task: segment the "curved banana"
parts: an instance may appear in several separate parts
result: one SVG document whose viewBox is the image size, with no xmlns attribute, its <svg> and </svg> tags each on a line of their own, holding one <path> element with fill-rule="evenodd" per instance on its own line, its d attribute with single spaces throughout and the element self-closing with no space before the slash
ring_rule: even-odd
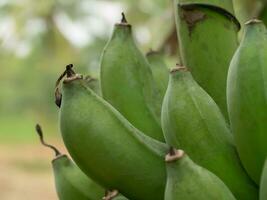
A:
<svg viewBox="0 0 267 200">
<path fill-rule="evenodd" d="M 240 26 L 233 14 L 233 6 L 231 0 L 175 0 L 176 24 L 182 63 L 183 65 L 188 66 L 194 78 L 198 83 L 214 100 L 218 105 L 224 115 L 227 120 L 228 118 L 226 99 L 226 84 L 228 68 L 232 57 L 238 45 L 237 33 L 240 27 Z"/>
<path fill-rule="evenodd" d="M 81 76 L 74 73 L 70 66 L 67 66 L 67 77 L 63 82 L 62 91 L 62 103 L 60 111 L 60 127 L 64 142 L 70 154 L 79 167 L 89 176 L 107 188 L 117 188 L 122 194 L 131 199 L 147 200 L 148 199 L 162 200 L 164 193 L 164 189 L 166 177 L 164 163 L 162 159 L 166 152 L 166 145 L 155 140 L 145 135 L 135 128 L 116 110 L 109 104 L 87 87 Z"/>
<path fill-rule="evenodd" d="M 263 23 L 258 20 L 252 20 L 245 24 L 244 35 L 239 47 L 232 60 L 229 71 L 227 89 L 227 96 L 230 121 L 232 130 L 234 134 L 238 152 L 244 166 L 248 173 L 258 185 L 259 184 L 262 168 L 267 155 L 267 84 L 267 31 Z"/>
<path fill-rule="evenodd" d="M 171 71 L 168 88 L 163 102 L 162 115 L 162 126 L 167 144 L 174 147 L 184 149 L 190 157 L 195 162 L 199 165 L 207 169 L 216 175 L 225 183 L 238 200 L 250 200 L 257 199 L 257 189 L 252 181 L 248 176 L 244 170 L 237 155 L 233 140 L 233 134 L 230 133 L 228 126 L 223 116 L 215 102 L 212 99 L 194 80 L 191 74 L 186 67 L 178 66 Z"/>
<path fill-rule="evenodd" d="M 216 176 L 212 173 L 205 169 L 197 165 L 185 154 L 183 150 L 171 149 L 169 153 L 165 157 L 167 172 L 167 180 L 164 200 L 235 200 L 235 198 L 231 192 L 221 180 Z"/>
<path fill-rule="evenodd" d="M 164 141 L 162 130 L 160 124 L 160 116 L 162 99 L 161 99 L 156 87 L 149 64 L 136 45 L 132 35 L 131 25 L 127 23 L 123 16 L 122 23 L 116 24 L 111 38 L 104 50 L 101 61 L 101 86 L 103 98 L 116 108 L 127 120 L 144 133 L 151 137 L 161 141 Z"/>
<path fill-rule="evenodd" d="M 56 157 L 52 160 L 52 164 L 54 173 L 55 182 L 57 194 L 60 200 L 75 200 L 73 199 L 82 200 L 94 200 L 101 199 L 104 194 L 104 189 L 86 176 L 65 154 L 61 154 L 55 147 L 44 142 L 43 135 L 41 127 L 37 123 L 36 130 L 40 138 L 41 143 L 45 146 L 54 149 Z"/>
</svg>

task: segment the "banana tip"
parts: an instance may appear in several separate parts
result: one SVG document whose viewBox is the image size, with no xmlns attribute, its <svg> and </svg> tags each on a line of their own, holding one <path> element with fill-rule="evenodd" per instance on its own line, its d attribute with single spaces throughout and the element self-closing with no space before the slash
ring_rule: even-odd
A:
<svg viewBox="0 0 267 200">
<path fill-rule="evenodd" d="M 252 19 L 248 21 L 244 24 L 247 25 L 249 25 L 253 24 L 262 23 L 262 21 L 258 19 Z"/>
<path fill-rule="evenodd" d="M 182 150 L 178 150 L 173 148 L 171 148 L 169 153 L 165 156 L 165 162 L 173 162 L 182 158 L 185 154 L 186 153 Z"/>
<path fill-rule="evenodd" d="M 111 191 L 107 190 L 105 195 L 106 196 L 101 199 L 106 200 L 111 200 L 116 197 L 119 193 L 118 190 L 113 190 Z"/>
<path fill-rule="evenodd" d="M 170 71 L 170 73 L 174 73 L 178 71 L 185 71 L 185 72 L 190 70 L 187 68 L 187 67 L 179 65 L 178 63 L 176 66 L 177 67 L 172 68 Z"/>
</svg>

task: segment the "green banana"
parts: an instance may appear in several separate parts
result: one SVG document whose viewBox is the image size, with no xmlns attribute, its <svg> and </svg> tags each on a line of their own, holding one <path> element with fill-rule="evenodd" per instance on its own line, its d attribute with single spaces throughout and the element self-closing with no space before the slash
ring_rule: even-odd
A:
<svg viewBox="0 0 267 200">
<path fill-rule="evenodd" d="M 153 51 L 152 50 L 146 54 L 146 57 L 150 65 L 153 76 L 159 92 L 160 94 L 161 99 L 163 99 L 168 85 L 168 80 L 169 76 L 168 69 L 165 62 L 164 61 L 164 57 L 162 53 L 161 52 Z"/>
<path fill-rule="evenodd" d="M 212 99 L 194 80 L 191 74 L 186 67 L 178 66 L 171 71 L 170 75 L 168 88 L 163 102 L 162 115 L 162 126 L 167 144 L 174 147 L 184 149 L 187 153 L 196 163 L 212 172 L 220 178 L 229 188 L 233 193 L 237 199 L 248 200 L 257 199 L 257 190 L 254 184 L 243 169 L 237 155 L 233 140 L 233 136 L 230 132 L 227 124 L 217 105 Z"/>
<path fill-rule="evenodd" d="M 175 2 L 176 24 L 182 63 L 182 64 L 189 67 L 193 76 L 200 86 L 207 91 L 209 95 L 213 98 L 220 108 L 226 119 L 228 118 L 226 99 L 226 86 L 227 74 L 230 61 L 238 45 L 237 33 L 240 27 L 240 26 L 233 14 L 233 6 L 231 0 L 174 0 Z"/>
<path fill-rule="evenodd" d="M 248 173 L 255 182 L 259 184 L 262 168 L 267 155 L 267 104 L 267 89 L 266 85 L 267 77 L 267 31 L 263 23 L 258 20 L 252 20 L 245 24 L 244 35 L 239 47 L 232 60 L 229 71 L 227 87 L 227 96 L 230 121 L 232 130 L 234 134 L 237 147 L 241 160 Z"/>
<path fill-rule="evenodd" d="M 261 176 L 260 189 L 260 200 L 267 200 L 267 161 L 266 159 Z"/>
<path fill-rule="evenodd" d="M 186 200 L 235 200 L 235 197 L 233 195 L 223 182 L 216 176 L 212 173 L 205 169 L 197 165 L 185 154 L 183 150 L 178 150 L 171 148 L 170 152 L 166 155 L 165 162 L 166 160 L 167 176 L 167 180 L 164 200 L 179 200 L 177 199 Z"/>
<path fill-rule="evenodd" d="M 101 61 L 101 86 L 103 97 L 106 100 L 112 105 L 130 122 L 137 128 L 149 136 L 160 141 L 164 141 L 162 130 L 160 124 L 160 115 L 162 99 L 161 99 L 156 87 L 149 64 L 144 56 L 137 47 L 133 38 L 132 33 L 131 25 L 127 23 L 127 22 L 123 14 L 122 23 L 116 24 L 111 38 L 104 50 Z"/>
<path fill-rule="evenodd" d="M 127 198 L 120 194 L 119 193 L 117 190 L 113 190 L 111 191 L 106 191 L 106 194 L 104 198 L 102 199 L 105 200 L 128 200 Z"/>
<path fill-rule="evenodd" d="M 41 143 L 45 146 L 50 148 L 54 150 L 56 158 L 52 162 L 54 173 L 55 182 L 57 194 L 60 200 L 75 200 L 73 199 L 82 200 L 94 200 L 101 199 L 104 194 L 104 189 L 86 176 L 67 156 L 62 154 L 53 146 L 46 143 L 43 139 L 43 135 L 41 127 L 37 123 L 36 130 L 40 138 Z"/>
<path fill-rule="evenodd" d="M 63 74 L 67 74 L 67 78 L 63 81 L 62 92 L 62 102 L 60 112 L 60 127 L 64 142 L 70 154 L 79 167 L 90 177 L 91 177 L 99 183 L 107 188 L 117 188 L 122 194 L 131 199 L 148 200 L 146 199 L 162 200 L 164 195 L 164 189 L 166 177 L 165 168 L 162 158 L 166 152 L 166 145 L 145 135 L 133 126 L 116 110 L 109 104 L 87 87 L 85 82 L 80 75 L 75 74 L 69 65 Z"/>
<path fill-rule="evenodd" d="M 83 78 L 86 80 L 87 84 L 87 86 L 91 89 L 97 94 L 100 96 L 101 96 L 101 94 L 100 81 L 98 79 L 94 78 L 89 75 L 88 75 Z"/>
</svg>

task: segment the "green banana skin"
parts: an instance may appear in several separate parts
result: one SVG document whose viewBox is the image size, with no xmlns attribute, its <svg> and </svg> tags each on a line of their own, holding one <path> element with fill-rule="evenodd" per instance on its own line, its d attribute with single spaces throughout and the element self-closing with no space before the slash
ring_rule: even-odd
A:
<svg viewBox="0 0 267 200">
<path fill-rule="evenodd" d="M 84 200 L 93 200 L 100 199 L 102 198 L 104 193 L 104 189 L 97 184 L 92 181 L 65 155 L 61 155 L 54 159 L 52 162 L 54 173 L 55 179 L 55 183 L 58 196 L 60 200 L 71 200 L 75 199 Z"/>
<path fill-rule="evenodd" d="M 132 35 L 131 25 L 129 24 L 123 19 L 121 24 L 116 24 L 111 38 L 104 50 L 101 61 L 101 68 L 100 72 L 101 76 L 101 86 L 103 98 L 118 110 L 127 120 L 144 133 L 151 137 L 160 141 L 164 141 L 162 130 L 160 124 L 160 113 L 162 100 L 157 90 L 155 82 L 148 62 L 136 45 Z"/>
<path fill-rule="evenodd" d="M 267 104 L 266 88 L 267 74 L 267 32 L 263 23 L 258 20 L 252 20 L 245 25 L 244 35 L 239 47 L 232 60 L 229 71 L 227 87 L 227 94 L 228 106 L 231 128 L 234 133 L 237 149 L 243 165 L 248 173 L 255 182 L 259 185 L 262 168 L 267 155 Z"/>
<path fill-rule="evenodd" d="M 164 60 L 164 55 L 160 52 L 155 51 L 151 51 L 147 53 L 146 57 L 150 65 L 151 70 L 156 84 L 161 98 L 163 100 L 168 84 L 169 75 L 169 71 Z"/>
<path fill-rule="evenodd" d="M 176 24 L 180 50 L 181 56 L 182 64 L 189 67 L 194 78 L 198 83 L 216 102 L 224 115 L 225 118 L 228 119 L 226 96 L 226 85 L 228 69 L 231 59 L 238 45 L 237 33 L 240 26 L 235 17 L 225 9 L 231 10 L 232 4 L 230 0 L 226 5 L 225 1 L 209 1 L 207 0 L 202 3 L 198 3 L 201 1 L 185 0 L 175 0 L 175 8 Z M 217 2 L 219 6 L 215 6 Z M 222 4 L 226 6 L 222 7 Z"/>
<path fill-rule="evenodd" d="M 266 159 L 265 164 L 261 175 L 260 190 L 260 200 L 267 200 L 267 161 Z"/>
<path fill-rule="evenodd" d="M 104 189 L 86 176 L 68 157 L 68 156 L 60 153 L 56 148 L 51 145 L 46 144 L 43 140 L 43 136 L 41 127 L 37 124 L 36 129 L 40 137 L 42 143 L 46 146 L 51 148 L 55 151 L 56 157 L 52 161 L 52 163 L 54 174 L 55 183 L 57 194 L 60 200 L 75 200 L 73 199 L 82 200 L 94 200 L 101 199 L 104 194 Z"/>
<path fill-rule="evenodd" d="M 235 198 L 231 192 L 221 180 L 215 175 L 204 168 L 201 167 L 196 164 L 181 150 L 171 149 L 172 152 L 167 155 L 166 158 L 167 180 L 164 200 L 219 200 L 235 200 Z"/>
<path fill-rule="evenodd" d="M 100 96 L 103 94 L 101 94 L 100 81 L 98 79 L 94 78 L 89 75 L 86 75 L 84 79 L 86 80 L 87 84 L 88 87 L 94 91 L 94 92 Z"/>
<path fill-rule="evenodd" d="M 233 140 L 233 134 L 230 133 L 228 126 L 223 116 L 215 102 L 212 99 L 194 80 L 191 74 L 186 67 L 178 66 L 171 71 L 170 75 L 168 88 L 163 102 L 162 115 L 162 126 L 167 144 L 177 148 L 184 149 L 191 158 L 199 165 L 207 169 L 216 175 L 225 183 L 238 200 L 250 200 L 257 199 L 257 189 L 254 183 L 244 171 L 237 155 Z"/>
<path fill-rule="evenodd" d="M 145 200 L 149 199 L 162 200 L 164 195 L 164 191 L 166 178 L 165 166 L 162 159 L 167 151 L 166 145 L 155 140 L 145 135 L 135 128 L 116 110 L 109 104 L 87 87 L 84 81 L 79 75 L 72 74 L 64 80 L 62 88 L 62 102 L 60 112 L 60 127 L 64 142 L 69 152 L 76 163 L 84 172 L 106 188 L 116 188 L 125 196 L 131 199 Z"/>
</svg>

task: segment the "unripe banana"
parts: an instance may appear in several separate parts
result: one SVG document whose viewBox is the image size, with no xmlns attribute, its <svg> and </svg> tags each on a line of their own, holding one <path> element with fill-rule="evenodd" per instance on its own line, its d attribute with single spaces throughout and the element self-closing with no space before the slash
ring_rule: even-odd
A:
<svg viewBox="0 0 267 200">
<path fill-rule="evenodd" d="M 238 45 L 237 38 L 237 32 L 239 28 L 239 24 L 233 14 L 232 1 L 228 0 L 224 1 L 220 0 L 175 0 L 176 15 L 176 23 L 182 64 L 189 67 L 194 78 L 198 83 L 216 102 L 223 113 L 226 119 L 228 119 L 226 99 L 226 84 L 228 68 L 232 57 Z"/>
<path fill-rule="evenodd" d="M 131 123 L 137 128 L 149 136 L 158 140 L 163 141 L 164 139 L 160 123 L 160 115 L 162 99 L 161 99 L 156 87 L 149 64 L 144 56 L 137 47 L 133 38 L 132 33 L 131 25 L 127 23 L 124 16 L 122 22 L 118 24 L 116 24 L 111 38 L 104 50 L 101 62 L 101 86 L 103 97 L 106 100 L 120 112 Z"/>
<path fill-rule="evenodd" d="M 109 104 L 87 87 L 82 77 L 76 74 L 67 65 L 67 77 L 63 82 L 62 104 L 60 111 L 60 127 L 64 142 L 70 154 L 79 167 L 90 177 L 107 188 L 117 188 L 122 194 L 131 199 L 145 200 L 149 199 L 162 200 L 164 195 L 164 190 L 166 178 L 165 167 L 162 158 L 166 152 L 166 145 L 155 140 L 143 134 L 135 128 L 116 110 Z"/>
<path fill-rule="evenodd" d="M 149 62 L 153 76 L 159 92 L 161 99 L 163 100 L 168 84 L 168 80 L 169 76 L 168 69 L 165 62 L 164 61 L 164 56 L 161 52 L 153 51 L 151 49 L 151 51 L 147 53 L 146 57 Z"/>
<path fill-rule="evenodd" d="M 261 176 L 260 191 L 260 200 L 267 200 L 267 161 L 266 159 Z"/>
<path fill-rule="evenodd" d="M 166 141 L 168 145 L 178 148 L 184 149 L 190 157 L 199 165 L 207 169 L 219 177 L 228 187 L 233 193 L 238 200 L 250 200 L 257 199 L 257 190 L 254 184 L 243 169 L 239 160 L 233 141 L 233 136 L 230 132 L 226 122 L 217 105 L 212 99 L 194 80 L 186 67 L 178 66 L 171 71 L 168 88 L 163 102 L 162 117 L 162 125 Z"/>
<path fill-rule="evenodd" d="M 245 25 L 245 32 L 242 41 L 231 62 L 228 78 L 227 92 L 229 116 L 230 117 L 231 127 L 234 134 L 238 152 L 244 166 L 248 173 L 258 185 L 259 184 L 262 168 L 267 155 L 267 92 L 267 31 L 263 23 L 258 20 L 252 20 Z"/>
<path fill-rule="evenodd" d="M 62 154 L 53 146 L 46 143 L 43 139 L 43 134 L 40 125 L 36 125 L 36 130 L 40 138 L 41 143 L 45 146 L 51 148 L 55 151 L 56 158 L 53 159 L 52 162 L 54 173 L 55 182 L 57 194 L 60 200 L 94 200 L 101 199 L 104 194 L 104 189 L 86 176 L 67 156 Z"/>
<path fill-rule="evenodd" d="M 212 173 L 196 164 L 185 154 L 183 150 L 171 149 L 169 154 L 167 154 L 165 159 L 166 163 L 167 173 L 167 180 L 164 200 L 235 200 L 235 197 L 233 195 L 223 182 L 216 176 Z"/>
</svg>

